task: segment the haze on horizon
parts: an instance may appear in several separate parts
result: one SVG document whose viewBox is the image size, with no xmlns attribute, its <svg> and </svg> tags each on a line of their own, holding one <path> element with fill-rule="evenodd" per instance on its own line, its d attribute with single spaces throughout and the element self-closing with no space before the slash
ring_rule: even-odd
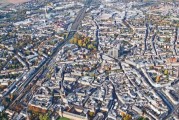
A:
<svg viewBox="0 0 179 120">
<path fill-rule="evenodd" d="M 22 3 L 29 1 L 30 0 L 4 0 L 0 1 L 0 3 L 11 3 L 15 4 Z"/>
</svg>

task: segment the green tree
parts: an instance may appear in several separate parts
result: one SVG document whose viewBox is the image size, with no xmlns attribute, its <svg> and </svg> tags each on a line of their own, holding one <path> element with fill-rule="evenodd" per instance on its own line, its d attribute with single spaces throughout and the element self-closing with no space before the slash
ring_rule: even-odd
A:
<svg viewBox="0 0 179 120">
<path fill-rule="evenodd" d="M 164 75 L 168 75 L 169 74 L 168 70 L 164 70 Z"/>
<path fill-rule="evenodd" d="M 47 78 L 50 79 L 51 78 L 51 74 L 49 73 L 47 73 Z"/>
<path fill-rule="evenodd" d="M 85 47 L 86 47 L 86 44 L 84 42 L 82 46 Z"/>
<path fill-rule="evenodd" d="M 3 111 L 4 112 L 0 112 L 0 120 L 8 120 L 8 114 Z"/>
<path fill-rule="evenodd" d="M 88 47 L 88 49 L 93 49 L 95 47 L 91 44 L 89 44 Z"/>
<path fill-rule="evenodd" d="M 140 117 L 136 120 L 147 120 L 149 119 L 144 117 Z"/>
<path fill-rule="evenodd" d="M 41 120 L 50 120 L 50 118 L 48 114 L 43 115 L 41 114 L 40 113 L 39 118 Z"/>
<path fill-rule="evenodd" d="M 94 112 L 89 112 L 89 116 L 92 117 L 94 116 Z"/>
<path fill-rule="evenodd" d="M 70 119 L 63 117 L 59 118 L 56 120 L 70 120 Z"/>
</svg>

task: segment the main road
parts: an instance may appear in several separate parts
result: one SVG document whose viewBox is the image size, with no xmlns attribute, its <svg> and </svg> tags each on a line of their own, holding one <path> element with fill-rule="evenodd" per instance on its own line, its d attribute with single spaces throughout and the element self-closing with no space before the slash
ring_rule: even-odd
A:
<svg viewBox="0 0 179 120">
<path fill-rule="evenodd" d="M 152 85 L 149 81 L 147 77 L 145 75 L 143 71 L 136 68 L 136 66 L 132 66 L 132 68 L 133 68 L 141 74 L 141 77 L 142 75 L 144 79 L 148 84 L 156 93 L 162 100 L 165 105 L 167 106 L 168 110 L 168 112 L 162 115 L 164 115 L 162 118 L 162 120 L 166 120 L 174 110 L 174 106 L 173 105 L 163 93 L 161 89 L 162 88 L 157 88 Z"/>
<path fill-rule="evenodd" d="M 32 86 L 30 87 L 28 87 L 30 84 L 31 83 L 35 84 L 37 81 L 37 79 L 34 80 L 34 78 L 37 78 L 41 72 L 42 72 L 44 68 L 45 69 L 54 57 L 55 56 L 56 56 L 60 49 L 67 43 L 68 43 L 71 38 L 73 38 L 74 35 L 78 29 L 79 26 L 85 15 L 87 8 L 91 6 L 90 5 L 92 1 L 93 0 L 86 0 L 86 1 L 83 8 L 80 10 L 75 20 L 72 25 L 71 29 L 63 43 L 58 44 L 51 56 L 50 56 L 47 58 L 36 68 L 35 69 L 34 73 L 28 77 L 20 88 L 16 91 L 16 95 L 17 95 L 16 97 L 8 107 L 12 109 L 16 103 L 17 102 L 21 100 L 22 98 L 26 93 L 26 91 L 29 91 Z"/>
</svg>

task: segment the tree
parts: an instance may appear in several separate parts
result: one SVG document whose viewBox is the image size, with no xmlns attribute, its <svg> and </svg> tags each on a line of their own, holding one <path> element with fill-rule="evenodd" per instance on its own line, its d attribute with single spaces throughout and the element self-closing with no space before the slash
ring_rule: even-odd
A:
<svg viewBox="0 0 179 120">
<path fill-rule="evenodd" d="M 74 44 L 74 39 L 71 39 L 70 42 L 72 44 Z"/>
<path fill-rule="evenodd" d="M 78 45 L 81 47 L 83 45 L 83 41 L 82 40 L 78 40 Z"/>
<path fill-rule="evenodd" d="M 0 120 L 8 120 L 8 114 L 3 111 L 4 112 L 0 112 Z"/>
<path fill-rule="evenodd" d="M 76 38 L 73 39 L 74 44 L 77 44 L 78 43 L 78 39 Z"/>
<path fill-rule="evenodd" d="M 168 75 L 169 74 L 168 70 L 164 70 L 164 75 Z"/>
<path fill-rule="evenodd" d="M 10 94 L 10 100 L 11 102 L 14 98 L 14 94 Z"/>
<path fill-rule="evenodd" d="M 74 38 L 70 40 L 70 43 L 73 44 L 77 44 L 78 43 L 78 39 L 74 37 Z"/>
<path fill-rule="evenodd" d="M 84 42 L 82 46 L 85 47 L 86 47 L 86 44 Z"/>
<path fill-rule="evenodd" d="M 94 116 L 94 112 L 89 112 L 89 116 L 92 117 Z"/>
<path fill-rule="evenodd" d="M 70 120 L 70 119 L 63 117 L 59 118 L 56 120 Z"/>
<path fill-rule="evenodd" d="M 75 38 L 79 39 L 80 38 L 79 34 L 75 34 L 74 37 Z"/>
<path fill-rule="evenodd" d="M 132 120 L 132 119 L 131 115 L 127 114 L 125 114 L 123 118 L 123 120 Z"/>
<path fill-rule="evenodd" d="M 149 119 L 144 117 L 140 117 L 136 120 L 147 120 Z"/>
<path fill-rule="evenodd" d="M 43 115 L 41 114 L 40 113 L 39 118 L 41 120 L 50 120 L 50 118 L 48 114 Z"/>
<path fill-rule="evenodd" d="M 95 51 L 98 49 L 95 47 L 92 49 Z"/>
<path fill-rule="evenodd" d="M 88 47 L 88 49 L 93 49 L 95 47 L 91 44 L 89 44 Z"/>
<path fill-rule="evenodd" d="M 49 73 L 47 73 L 47 78 L 50 79 L 51 78 L 51 74 Z"/>
<path fill-rule="evenodd" d="M 88 37 L 84 38 L 85 45 L 86 43 L 87 45 L 90 41 L 90 38 Z"/>
<path fill-rule="evenodd" d="M 157 76 L 156 79 L 157 84 L 160 80 L 160 76 Z"/>
</svg>

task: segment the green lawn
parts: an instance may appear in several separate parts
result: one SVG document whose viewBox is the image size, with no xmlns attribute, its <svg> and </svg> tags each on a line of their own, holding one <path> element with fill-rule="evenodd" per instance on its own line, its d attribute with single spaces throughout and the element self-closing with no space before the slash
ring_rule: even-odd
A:
<svg viewBox="0 0 179 120">
<path fill-rule="evenodd" d="M 63 117 L 59 118 L 56 120 L 70 120 L 70 119 Z"/>
</svg>

